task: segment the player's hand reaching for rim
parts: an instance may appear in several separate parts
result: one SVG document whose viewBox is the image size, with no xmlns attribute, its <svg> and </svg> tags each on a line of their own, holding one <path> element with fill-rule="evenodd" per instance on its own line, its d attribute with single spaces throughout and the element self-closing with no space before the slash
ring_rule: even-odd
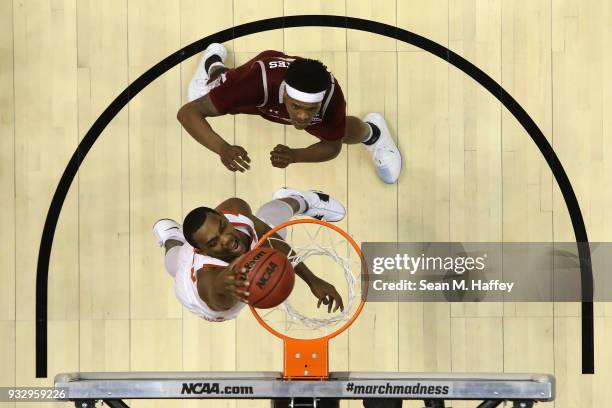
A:
<svg viewBox="0 0 612 408">
<path fill-rule="evenodd" d="M 333 285 L 317 277 L 310 283 L 310 288 L 312 292 L 319 300 L 317 304 L 318 309 L 322 304 L 327 306 L 329 314 L 331 313 L 333 307 L 333 312 L 336 312 L 339 308 L 342 312 L 344 308 L 343 302 L 341 297 Z"/>
<path fill-rule="evenodd" d="M 227 145 L 222 148 L 219 154 L 222 163 L 231 171 L 237 171 L 244 172 L 250 168 L 250 159 L 247 152 L 243 147 L 235 145 Z"/>
</svg>

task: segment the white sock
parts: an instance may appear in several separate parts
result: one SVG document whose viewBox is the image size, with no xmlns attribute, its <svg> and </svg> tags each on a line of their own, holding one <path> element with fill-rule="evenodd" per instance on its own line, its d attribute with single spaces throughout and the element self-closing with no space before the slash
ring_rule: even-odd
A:
<svg viewBox="0 0 612 408">
<path fill-rule="evenodd" d="M 299 205 L 299 209 L 297 213 L 298 214 L 302 214 L 307 211 L 308 207 L 308 205 L 303 196 L 299 195 L 295 194 L 297 195 L 292 195 L 289 197 L 297 201 Z"/>
<path fill-rule="evenodd" d="M 166 252 L 164 263 L 165 263 L 165 267 L 168 273 L 175 279 L 177 272 L 179 268 L 179 260 L 180 250 L 182 246 L 175 246 Z"/>
<path fill-rule="evenodd" d="M 289 220 L 295 215 L 292 206 L 286 202 L 281 200 L 273 200 L 266 203 L 258 209 L 255 215 L 272 228 Z M 277 232 L 283 238 L 285 238 L 286 232 L 285 228 Z"/>
</svg>

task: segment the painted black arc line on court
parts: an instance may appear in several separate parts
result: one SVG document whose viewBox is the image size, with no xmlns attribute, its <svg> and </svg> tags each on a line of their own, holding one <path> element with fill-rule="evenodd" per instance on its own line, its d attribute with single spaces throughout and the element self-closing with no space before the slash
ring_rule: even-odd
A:
<svg viewBox="0 0 612 408">
<path fill-rule="evenodd" d="M 405 30 L 374 21 L 343 16 L 323 15 L 300 15 L 266 19 L 240 25 L 203 38 L 175 52 L 155 65 L 130 84 L 104 111 L 88 131 L 72 156 L 58 184 L 47 215 L 41 239 L 37 268 L 36 291 L 36 377 L 47 377 L 47 332 L 48 270 L 54 234 L 62 207 L 72 182 L 83 160 L 99 136 L 109 123 L 128 102 L 155 79 L 186 59 L 204 50 L 209 43 L 216 42 L 221 43 L 252 34 L 276 29 L 311 26 L 353 29 L 377 34 L 396 39 L 423 49 L 455 66 L 483 86 L 510 111 L 528 133 L 541 152 L 552 172 L 561 191 L 571 219 L 576 242 L 588 244 L 588 237 L 577 199 L 566 173 L 554 150 L 536 124 L 512 96 L 484 72 L 462 57 L 443 46 L 426 38 Z M 593 279 L 588 245 L 578 245 L 581 274 L 582 308 L 582 374 L 594 374 L 593 302 Z"/>
</svg>

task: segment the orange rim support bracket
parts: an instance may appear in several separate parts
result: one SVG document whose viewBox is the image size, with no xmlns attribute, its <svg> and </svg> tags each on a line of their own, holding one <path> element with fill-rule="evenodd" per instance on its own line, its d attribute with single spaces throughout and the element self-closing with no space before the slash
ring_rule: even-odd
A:
<svg viewBox="0 0 612 408">
<path fill-rule="evenodd" d="M 293 339 L 284 339 L 284 370 L 283 375 L 285 379 L 326 379 L 329 377 L 328 356 L 328 338 L 308 339 Z"/>
<path fill-rule="evenodd" d="M 268 325 L 253 306 L 249 305 L 253 314 L 260 324 L 275 336 L 283 340 L 284 348 L 284 363 L 283 378 L 294 380 L 321 380 L 329 378 L 329 357 L 328 348 L 329 340 L 343 332 L 354 322 L 361 312 L 365 304 L 364 296 L 362 296 L 358 307 L 353 315 L 344 325 L 328 335 L 319 338 L 307 339 L 294 338 L 281 333 Z M 368 270 L 359 247 L 350 235 L 338 227 L 327 222 L 315 219 L 294 219 L 276 226 L 259 239 L 257 246 L 261 246 L 271 236 L 279 230 L 292 225 L 301 223 L 318 224 L 330 228 L 344 237 L 351 245 L 360 258 L 363 272 L 367 278 Z"/>
</svg>

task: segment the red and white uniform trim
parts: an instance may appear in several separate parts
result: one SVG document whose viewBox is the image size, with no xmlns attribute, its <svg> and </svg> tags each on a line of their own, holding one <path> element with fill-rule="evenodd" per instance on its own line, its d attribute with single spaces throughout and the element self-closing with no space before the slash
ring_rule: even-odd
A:
<svg viewBox="0 0 612 408">
<path fill-rule="evenodd" d="M 210 267 L 223 267 L 228 265 L 228 263 L 220 259 L 195 253 L 194 248 L 186 242 L 181 248 L 181 252 L 179 256 L 179 269 L 175 278 L 175 292 L 177 297 L 182 304 L 193 313 L 206 320 L 210 321 L 219 322 L 236 318 L 240 311 L 246 304 L 242 302 L 238 302 L 231 309 L 224 311 L 214 311 L 200 298 L 197 287 L 197 276 L 196 272 L 200 269 Z M 250 250 L 254 249 L 258 241 L 258 239 L 253 222 L 246 216 L 239 214 L 227 212 L 222 213 L 232 225 L 238 230 L 250 237 Z"/>
</svg>

